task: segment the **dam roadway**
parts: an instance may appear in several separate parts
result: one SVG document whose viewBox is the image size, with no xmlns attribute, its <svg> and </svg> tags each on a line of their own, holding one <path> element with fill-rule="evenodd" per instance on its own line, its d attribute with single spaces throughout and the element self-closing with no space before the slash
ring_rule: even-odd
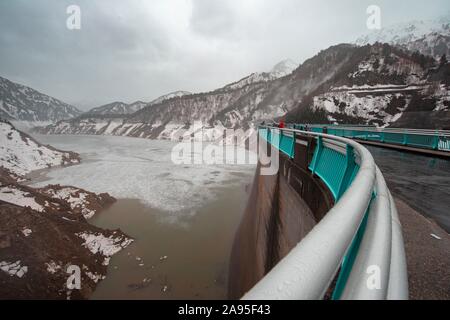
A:
<svg viewBox="0 0 450 320">
<path fill-rule="evenodd" d="M 409 289 L 409 299 L 450 299 L 450 164 L 449 160 L 377 147 L 368 147 L 386 179 L 389 188 L 396 199 L 396 203 L 403 232 L 407 262 Z"/>
<path fill-rule="evenodd" d="M 450 160 L 437 158 L 383 148 L 367 146 L 378 167 L 372 200 L 358 200 L 358 193 L 369 186 L 361 183 L 362 171 L 366 171 L 368 164 L 364 151 L 347 139 L 337 139 L 332 136 L 288 129 L 267 128 L 260 131 L 260 136 L 271 145 L 269 153 L 280 153 L 280 169 L 276 176 L 256 175 L 249 203 L 237 234 L 231 260 L 229 291 L 232 298 L 241 297 L 244 293 L 244 299 L 268 298 L 383 299 L 450 299 L 450 271 L 449 202 Z M 335 230 L 342 221 L 352 219 L 359 205 L 364 212 L 361 202 L 369 201 L 369 207 L 364 215 L 359 215 L 362 222 L 352 240 L 345 248 L 343 260 L 337 260 L 335 251 L 343 250 L 340 244 L 348 226 L 344 222 L 341 226 L 341 232 Z M 383 282 L 381 295 L 365 288 L 364 266 L 370 266 L 368 261 L 379 263 L 383 270 L 391 268 Z M 419 140 L 413 136 L 408 138 L 409 142 L 429 143 L 436 146 L 448 148 L 448 141 Z M 337 274 L 332 267 L 322 266 L 341 261 Z M 251 265 L 253 270 L 245 270 L 245 265 Z M 394 198 L 389 206 L 390 193 Z M 402 228 L 396 223 L 399 218 Z M 392 229 L 388 222 L 392 218 Z"/>
</svg>

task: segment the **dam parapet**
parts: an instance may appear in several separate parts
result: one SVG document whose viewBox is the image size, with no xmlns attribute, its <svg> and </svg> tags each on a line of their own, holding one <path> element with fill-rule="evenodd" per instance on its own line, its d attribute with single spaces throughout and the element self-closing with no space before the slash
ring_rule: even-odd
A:
<svg viewBox="0 0 450 320">
<path fill-rule="evenodd" d="M 394 202 L 382 175 L 368 150 L 358 143 L 349 139 L 315 132 L 261 126 L 258 131 L 260 143 L 267 143 L 267 151 L 279 153 L 279 171 L 272 175 L 261 175 L 262 162 L 258 164 L 249 201 L 236 236 L 230 261 L 229 298 L 260 299 L 320 299 L 329 297 L 335 299 L 408 299 L 408 286 L 402 234 Z"/>
<path fill-rule="evenodd" d="M 399 128 L 385 128 L 366 125 L 315 125 L 291 124 L 291 128 L 302 130 L 307 129 L 314 132 L 329 134 L 353 139 L 360 143 L 372 145 L 404 151 L 439 157 L 446 159 L 450 159 L 450 130 L 417 129 Z"/>
</svg>

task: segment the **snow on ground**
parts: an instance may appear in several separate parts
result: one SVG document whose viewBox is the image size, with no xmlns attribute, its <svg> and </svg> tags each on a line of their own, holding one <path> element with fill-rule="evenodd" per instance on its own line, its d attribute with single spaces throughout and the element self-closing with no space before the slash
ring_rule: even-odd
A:
<svg viewBox="0 0 450 320">
<path fill-rule="evenodd" d="M 34 210 L 41 212 L 44 212 L 44 207 L 36 202 L 34 197 L 30 193 L 8 186 L 0 186 L 0 200 L 17 205 L 23 207 L 29 207 Z"/>
<path fill-rule="evenodd" d="M 31 235 L 32 231 L 31 229 L 27 228 L 23 228 L 21 231 L 24 236 L 27 237 Z"/>
<path fill-rule="evenodd" d="M 24 132 L 30 132 L 30 131 L 33 127 L 42 126 L 46 126 L 54 123 L 51 121 L 26 121 L 20 120 L 22 121 L 14 120 L 9 121 L 14 125 L 15 128 Z"/>
<path fill-rule="evenodd" d="M 108 126 L 105 130 L 103 134 L 105 135 L 109 135 L 113 134 L 114 130 L 118 127 L 122 125 L 123 120 L 113 120 L 109 122 Z"/>
<path fill-rule="evenodd" d="M 81 191 L 77 188 L 69 187 L 65 187 L 57 190 L 53 189 L 49 189 L 45 190 L 45 193 L 53 198 L 64 200 L 69 203 L 69 204 L 72 209 L 76 209 L 80 210 L 85 219 L 91 218 L 96 212 L 95 210 L 92 210 L 87 207 L 87 194 Z"/>
<path fill-rule="evenodd" d="M 266 72 L 255 72 L 250 75 L 245 77 L 238 81 L 227 85 L 225 88 L 230 89 L 237 89 L 256 82 L 269 81 L 274 80 L 287 75 L 293 72 L 298 66 L 298 64 L 290 59 L 286 59 L 281 61 L 274 66 L 270 71 Z"/>
<path fill-rule="evenodd" d="M 28 267 L 26 266 L 21 266 L 21 261 L 19 260 L 15 262 L 0 261 L 0 270 L 1 270 L 7 273 L 11 276 L 16 276 L 20 278 L 22 278 L 28 271 Z"/>
<path fill-rule="evenodd" d="M 106 276 L 89 271 L 89 268 L 85 265 L 82 266 L 84 272 L 90 279 L 96 283 L 106 278 Z"/>
<path fill-rule="evenodd" d="M 12 127 L 9 123 L 0 122 L 0 166 L 4 167 L 17 175 L 22 176 L 34 170 L 42 169 L 51 166 L 56 166 L 64 164 L 64 159 L 69 154 L 50 149 L 42 145 L 39 145 L 34 141 L 28 137 L 23 135 Z"/>
<path fill-rule="evenodd" d="M 408 96 L 404 95 L 404 92 L 417 90 L 422 87 L 411 86 L 407 86 L 397 89 L 393 88 L 391 84 L 385 87 L 368 87 L 366 86 L 358 91 L 358 87 L 354 87 L 350 91 L 348 87 L 334 88 L 332 91 L 313 97 L 313 109 L 323 109 L 330 113 L 329 120 L 335 120 L 333 114 L 339 113 L 354 117 L 359 117 L 370 121 L 379 120 L 383 122 L 383 126 L 388 125 L 401 117 L 410 100 Z M 391 114 L 385 111 L 391 101 L 400 98 L 405 98 L 405 105 L 393 111 L 396 113 Z M 374 94 L 378 92 L 384 94 Z"/>
<path fill-rule="evenodd" d="M 57 264 L 55 261 L 51 260 L 49 263 L 45 263 L 47 271 L 52 274 L 53 274 L 62 269 L 61 265 Z"/>
<path fill-rule="evenodd" d="M 434 110 L 432 111 L 441 111 L 448 110 L 448 106 L 450 103 L 450 88 L 442 84 L 437 87 L 435 91 L 434 96 L 436 99 L 436 106 Z"/>
<path fill-rule="evenodd" d="M 112 235 L 107 237 L 100 233 L 95 234 L 87 232 L 82 232 L 75 234 L 79 237 L 84 240 L 83 246 L 85 247 L 94 254 L 98 253 L 105 257 L 104 265 L 109 265 L 109 258 L 133 242 L 133 240 L 125 237 L 121 235 L 117 236 Z"/>
<path fill-rule="evenodd" d="M 81 153 L 82 163 L 75 166 L 51 169 L 47 174 L 48 180 L 37 182 L 34 186 L 43 186 L 49 184 L 73 185 L 97 193 L 106 192 L 119 199 L 139 199 L 146 205 L 170 213 L 192 215 L 198 207 L 202 206 L 207 201 L 214 199 L 222 186 L 231 185 L 241 185 L 243 180 L 253 176 L 255 165 L 251 164 L 206 164 L 202 162 L 198 164 L 189 163 L 176 164 L 172 162 L 171 154 L 172 148 L 179 144 L 174 142 L 123 137 L 103 136 L 83 136 L 58 135 L 53 136 L 39 136 L 39 139 L 56 147 Z M 234 149 L 240 155 L 247 153 L 244 149 L 227 146 L 226 150 L 229 156 Z M 189 148 L 187 152 L 202 157 L 203 152 Z"/>
</svg>

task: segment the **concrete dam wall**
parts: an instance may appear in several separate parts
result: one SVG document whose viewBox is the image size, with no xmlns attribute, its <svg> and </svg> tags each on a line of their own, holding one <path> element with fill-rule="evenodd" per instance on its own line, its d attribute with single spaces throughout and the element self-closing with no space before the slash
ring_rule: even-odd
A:
<svg viewBox="0 0 450 320">
<path fill-rule="evenodd" d="M 231 254 L 229 275 L 228 294 L 230 299 L 239 299 L 273 268 L 322 218 L 334 204 L 333 196 L 323 182 L 308 169 L 315 146 L 315 139 L 308 137 L 298 137 L 295 146 L 295 157 L 291 159 L 268 143 L 269 152 L 279 152 L 279 169 L 276 175 L 260 175 L 262 163 L 258 164 L 248 203 L 241 222 L 236 234 Z"/>
</svg>

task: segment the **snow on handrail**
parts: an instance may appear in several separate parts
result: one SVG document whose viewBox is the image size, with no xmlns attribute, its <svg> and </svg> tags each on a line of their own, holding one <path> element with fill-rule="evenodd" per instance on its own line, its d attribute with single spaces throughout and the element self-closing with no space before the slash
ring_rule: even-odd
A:
<svg viewBox="0 0 450 320">
<path fill-rule="evenodd" d="M 322 299 L 336 276 L 367 213 L 368 217 L 365 232 L 349 275 L 344 281 L 343 292 L 336 298 L 347 299 L 408 299 L 407 278 L 401 277 L 394 279 L 389 274 L 406 274 L 406 268 L 401 230 L 394 203 L 381 173 L 375 164 L 373 157 L 367 149 L 353 140 L 331 135 L 293 129 L 275 129 L 285 132 L 320 137 L 325 142 L 337 141 L 353 148 L 360 160 L 360 168 L 350 185 L 321 221 L 269 272 L 248 292 L 244 295 L 242 299 Z M 368 283 L 368 278 L 371 274 L 367 267 L 380 271 L 379 287 L 372 288 Z M 392 252 L 400 256 L 392 258 Z M 276 128 L 262 127 L 271 130 Z"/>
</svg>

